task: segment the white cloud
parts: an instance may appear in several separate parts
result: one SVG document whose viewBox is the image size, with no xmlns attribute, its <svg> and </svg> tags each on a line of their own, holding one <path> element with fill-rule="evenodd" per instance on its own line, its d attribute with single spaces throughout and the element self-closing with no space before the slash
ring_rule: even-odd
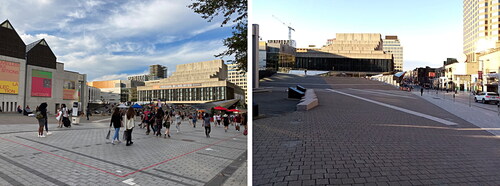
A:
<svg viewBox="0 0 500 186">
<path fill-rule="evenodd" d="M 87 74 L 88 80 L 123 79 L 131 75 L 135 75 L 148 69 L 148 65 L 159 64 L 167 66 L 169 73 L 175 70 L 175 65 L 216 59 L 214 55 L 222 52 L 225 48 L 222 44 L 223 37 L 207 35 L 209 31 L 220 29 L 220 19 L 209 23 L 186 6 L 192 2 L 181 0 L 168 1 L 158 0 L 134 0 L 122 2 L 94 0 L 78 1 L 79 2 L 61 0 L 47 1 L 7 1 L 0 6 L 0 18 L 5 17 L 9 19 L 27 45 L 28 44 L 44 37 L 59 61 L 65 63 L 65 69 Z M 204 34 L 204 40 L 193 41 L 192 37 Z"/>
</svg>

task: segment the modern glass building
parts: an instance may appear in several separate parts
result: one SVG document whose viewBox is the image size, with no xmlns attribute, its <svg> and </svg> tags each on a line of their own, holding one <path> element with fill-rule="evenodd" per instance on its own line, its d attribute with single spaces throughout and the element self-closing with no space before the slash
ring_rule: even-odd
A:
<svg viewBox="0 0 500 186">
<path fill-rule="evenodd" d="M 221 59 L 202 62 L 178 65 L 176 67 L 176 71 L 169 77 L 164 79 L 145 82 L 145 86 L 141 86 L 137 87 L 138 95 L 139 102 L 165 101 L 168 103 L 191 104 L 202 103 L 234 99 L 245 100 L 244 91 L 238 86 L 228 81 L 228 68 Z"/>
</svg>

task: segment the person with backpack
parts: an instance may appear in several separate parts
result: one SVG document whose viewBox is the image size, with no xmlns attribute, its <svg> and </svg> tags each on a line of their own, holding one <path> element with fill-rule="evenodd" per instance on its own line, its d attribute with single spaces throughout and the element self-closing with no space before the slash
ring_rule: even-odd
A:
<svg viewBox="0 0 500 186">
<path fill-rule="evenodd" d="M 157 137 L 161 137 L 162 136 L 161 134 L 161 130 L 163 123 L 164 117 L 164 113 L 161 107 L 157 110 L 155 117 L 155 133 Z"/>
<path fill-rule="evenodd" d="M 120 111 L 118 107 L 116 107 L 112 115 L 111 121 L 110 124 L 110 128 L 113 126 L 115 130 L 115 132 L 111 142 L 111 144 L 115 145 L 115 138 L 118 143 L 121 143 L 121 141 L 119 141 L 119 133 L 120 129 L 122 126 L 122 118 L 120 115 Z"/>
<path fill-rule="evenodd" d="M 212 117 L 209 117 L 211 116 L 207 113 L 206 112 L 203 118 L 203 125 L 205 129 L 205 133 L 207 138 L 210 138 L 210 135 L 209 135 L 211 131 L 211 125 L 210 121 Z"/>
<path fill-rule="evenodd" d="M 35 116 L 38 121 L 39 125 L 38 132 L 38 137 L 46 137 L 43 133 L 43 128 L 47 123 L 47 103 L 43 102 L 45 103 L 41 103 L 41 104 L 36 110 L 36 114 Z"/>
</svg>

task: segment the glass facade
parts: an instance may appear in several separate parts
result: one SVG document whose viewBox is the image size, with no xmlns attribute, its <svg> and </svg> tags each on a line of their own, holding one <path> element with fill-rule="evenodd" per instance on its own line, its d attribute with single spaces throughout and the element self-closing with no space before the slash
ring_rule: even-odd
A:
<svg viewBox="0 0 500 186">
<path fill-rule="evenodd" d="M 300 57 L 296 57 L 297 62 L 295 68 L 300 68 L 312 70 L 323 70 L 328 71 L 332 70 L 337 71 L 346 71 L 369 72 L 388 72 L 393 71 L 394 67 L 393 66 L 393 59 L 365 59 L 343 58 L 332 58 Z"/>
<path fill-rule="evenodd" d="M 174 89 L 152 90 L 142 90 L 138 91 L 139 101 L 154 101 L 159 99 L 162 101 L 180 102 L 199 101 L 214 101 L 221 100 L 234 99 L 234 89 L 229 87 L 203 87 L 201 88 L 192 88 Z"/>
</svg>

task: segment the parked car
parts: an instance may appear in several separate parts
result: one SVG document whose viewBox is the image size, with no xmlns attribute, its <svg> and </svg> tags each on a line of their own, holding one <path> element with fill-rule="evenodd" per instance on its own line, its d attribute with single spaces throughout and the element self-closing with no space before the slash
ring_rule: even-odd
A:
<svg viewBox="0 0 500 186">
<path fill-rule="evenodd" d="M 482 101 L 480 102 L 485 103 L 494 102 L 496 104 L 498 104 L 500 100 L 499 94 L 494 92 L 480 92 L 475 95 L 474 100 L 475 102 Z"/>
</svg>

